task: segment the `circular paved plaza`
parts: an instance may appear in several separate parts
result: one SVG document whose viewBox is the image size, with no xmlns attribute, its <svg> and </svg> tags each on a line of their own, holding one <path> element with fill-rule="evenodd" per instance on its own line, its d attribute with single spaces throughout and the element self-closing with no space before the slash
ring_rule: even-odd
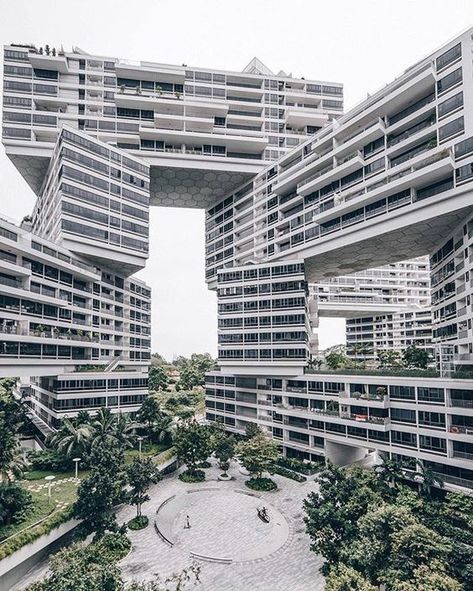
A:
<svg viewBox="0 0 473 591">
<path fill-rule="evenodd" d="M 287 521 L 278 509 L 261 500 L 260 496 L 245 490 L 224 488 L 214 488 L 194 489 L 172 497 L 166 501 L 158 510 L 155 522 L 157 531 L 168 543 L 189 553 L 191 557 L 209 561 L 242 562 L 264 558 L 281 548 L 288 539 L 290 531 Z M 263 521 L 258 515 L 258 509 L 266 508 L 270 522 Z M 244 545 L 235 542 L 244 539 Z"/>
<path fill-rule="evenodd" d="M 152 488 L 149 494 L 151 499 L 143 509 L 150 520 L 150 525 L 144 530 L 128 533 L 133 545 L 132 552 L 120 563 L 125 579 L 147 580 L 157 573 L 163 578 L 196 562 L 201 566 L 201 584 L 194 589 L 205 591 L 323 591 L 325 582 L 319 571 L 323 561 L 310 550 L 310 540 L 304 529 L 302 501 L 317 485 L 313 482 L 299 483 L 276 475 L 272 477 L 278 483 L 278 491 L 254 494 L 243 484 L 248 477 L 239 472 L 237 464 L 233 463 L 229 471 L 234 480 L 227 482 L 218 481 L 219 470 L 215 464 L 206 471 L 206 481 L 198 484 L 185 484 L 174 475 L 169 476 Z M 256 508 L 265 505 L 270 516 L 270 524 L 265 524 L 258 518 Z M 119 514 L 122 520 L 133 517 L 133 508 L 127 507 Z M 159 536 L 154 526 L 155 521 L 169 539 L 168 543 Z M 189 514 L 190 529 L 184 529 Z M 225 560 L 216 562 L 219 557 Z"/>
<path fill-rule="evenodd" d="M 201 566 L 200 584 L 194 588 L 198 591 L 323 591 L 325 582 L 319 571 L 323 561 L 309 549 L 310 541 L 305 532 L 302 503 L 307 494 L 318 486 L 313 482 L 299 483 L 276 475 L 272 478 L 278 483 L 278 491 L 254 494 L 243 485 L 248 476 L 243 476 L 234 462 L 229 471 L 234 480 L 226 482 L 218 481 L 219 470 L 214 463 L 206 472 L 206 481 L 198 484 L 187 484 L 180 481 L 175 474 L 167 476 L 149 491 L 150 500 L 143 507 L 143 512 L 150 520 L 148 527 L 140 531 L 129 531 L 128 535 L 132 542 L 132 551 L 119 563 L 125 580 L 152 580 L 157 573 L 163 578 L 178 572 L 196 562 Z M 45 563 L 34 568 L 12 591 L 18 591 L 45 573 Z M 121 509 L 118 516 L 120 522 L 127 521 L 135 515 L 134 507 L 126 506 Z M 266 506 L 270 517 L 269 525 L 260 520 L 257 514 L 257 507 Z M 184 528 L 189 515 L 190 528 Z"/>
</svg>

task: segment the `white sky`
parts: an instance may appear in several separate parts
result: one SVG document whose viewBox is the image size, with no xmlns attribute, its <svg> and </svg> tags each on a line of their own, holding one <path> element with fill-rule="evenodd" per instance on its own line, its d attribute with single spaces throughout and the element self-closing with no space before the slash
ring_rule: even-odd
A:
<svg viewBox="0 0 473 591">
<path fill-rule="evenodd" d="M 473 2 L 469 0 L 338 0 L 334 2 L 309 0 L 0 0 L 0 43 L 30 43 L 60 47 L 70 50 L 73 45 L 95 54 L 141 60 L 240 70 L 256 55 L 275 72 L 281 69 L 297 76 L 345 83 L 345 106 L 349 108 L 391 80 L 405 69 L 473 23 Z M 151 213 L 150 256 L 146 270 L 139 274 L 153 289 L 153 349 L 172 359 L 173 355 L 207 351 L 216 354 L 216 294 L 207 290 L 204 281 L 204 218 L 203 211 L 153 208 Z M 32 192 L 0 149 L 0 214 L 17 220 L 31 212 L 34 201 Z M 320 333 L 321 347 L 344 342 L 344 320 L 322 321 Z"/>
</svg>

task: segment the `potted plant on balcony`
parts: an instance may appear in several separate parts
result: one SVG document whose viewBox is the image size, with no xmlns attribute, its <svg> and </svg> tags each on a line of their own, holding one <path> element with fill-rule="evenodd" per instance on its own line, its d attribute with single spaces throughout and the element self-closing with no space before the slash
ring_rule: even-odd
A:
<svg viewBox="0 0 473 591">
<path fill-rule="evenodd" d="M 120 87 L 120 93 L 123 94 L 125 93 L 126 86 L 123 83 Z"/>
<path fill-rule="evenodd" d="M 174 93 L 177 99 L 179 100 L 181 97 L 181 93 L 177 91 Z"/>
<path fill-rule="evenodd" d="M 45 335 L 45 327 L 42 325 L 40 324 L 36 326 L 36 334 L 42 337 L 46 336 Z"/>
<path fill-rule="evenodd" d="M 386 387 L 382 386 L 376 388 L 376 395 L 381 399 L 385 399 L 383 398 L 387 395 L 387 391 Z"/>
<path fill-rule="evenodd" d="M 141 94 L 141 90 L 139 86 L 136 86 L 135 89 L 135 94 L 139 95 Z"/>
<path fill-rule="evenodd" d="M 158 96 L 161 96 L 163 92 L 163 91 L 162 87 L 160 85 L 156 85 L 156 94 L 157 92 Z"/>
</svg>

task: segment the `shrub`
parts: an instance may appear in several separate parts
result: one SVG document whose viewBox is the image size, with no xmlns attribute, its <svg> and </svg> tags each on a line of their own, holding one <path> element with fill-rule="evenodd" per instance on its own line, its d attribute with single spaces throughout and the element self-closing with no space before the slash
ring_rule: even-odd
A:
<svg viewBox="0 0 473 591">
<path fill-rule="evenodd" d="M 207 469 L 211 467 L 211 463 L 207 461 L 205 461 L 198 464 L 199 469 Z"/>
<path fill-rule="evenodd" d="M 24 520 L 33 502 L 31 494 L 25 489 L 14 483 L 5 482 L 0 484 L 0 526 L 7 525 L 14 523 L 18 523 Z"/>
<path fill-rule="evenodd" d="M 324 460 L 321 457 L 321 463 L 305 462 L 299 459 L 295 458 L 290 458 L 282 457 L 278 459 L 277 464 L 282 467 L 297 472 L 308 475 L 314 474 L 320 471 L 323 467 Z"/>
<path fill-rule="evenodd" d="M 149 522 L 149 520 L 147 516 L 141 515 L 139 516 L 135 516 L 134 518 L 129 521 L 127 525 L 129 529 L 134 531 L 143 529 L 147 527 Z"/>
<path fill-rule="evenodd" d="M 187 470 L 180 474 L 179 477 L 180 480 L 187 483 L 197 483 L 205 481 L 205 471 L 197 469 L 191 472 Z"/>
<path fill-rule="evenodd" d="M 112 561 L 119 560 L 127 555 L 131 548 L 131 542 L 127 536 L 123 533 L 117 533 L 109 533 L 102 537 L 97 544 Z"/>
<path fill-rule="evenodd" d="M 272 472 L 276 474 L 278 474 L 287 478 L 289 478 L 298 482 L 306 482 L 308 479 L 304 476 L 296 472 L 283 467 L 276 464 L 273 468 Z"/>
<path fill-rule="evenodd" d="M 65 472 L 72 469 L 72 461 L 64 455 L 52 450 L 42 450 L 36 452 L 30 456 L 31 470 L 61 472 Z"/>
<path fill-rule="evenodd" d="M 246 481 L 245 480 L 245 485 L 249 488 L 253 490 L 260 491 L 272 491 L 277 489 L 277 485 L 272 479 L 268 478 L 252 478 Z"/>
<path fill-rule="evenodd" d="M 49 533 L 58 526 L 72 518 L 72 507 L 63 511 L 55 513 L 36 527 L 31 528 L 19 533 L 5 543 L 0 546 L 0 560 L 12 554 L 24 546 L 34 541 L 40 537 Z"/>
</svg>

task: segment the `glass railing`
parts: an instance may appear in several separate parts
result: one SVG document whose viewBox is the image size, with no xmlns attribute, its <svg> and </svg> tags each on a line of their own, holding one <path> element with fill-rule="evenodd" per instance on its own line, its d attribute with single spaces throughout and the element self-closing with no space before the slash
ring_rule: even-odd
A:
<svg viewBox="0 0 473 591">
<path fill-rule="evenodd" d="M 389 125 L 392 125 L 396 123 L 422 108 L 435 100 L 435 92 L 425 97 L 412 105 L 394 115 L 389 118 Z"/>
</svg>

